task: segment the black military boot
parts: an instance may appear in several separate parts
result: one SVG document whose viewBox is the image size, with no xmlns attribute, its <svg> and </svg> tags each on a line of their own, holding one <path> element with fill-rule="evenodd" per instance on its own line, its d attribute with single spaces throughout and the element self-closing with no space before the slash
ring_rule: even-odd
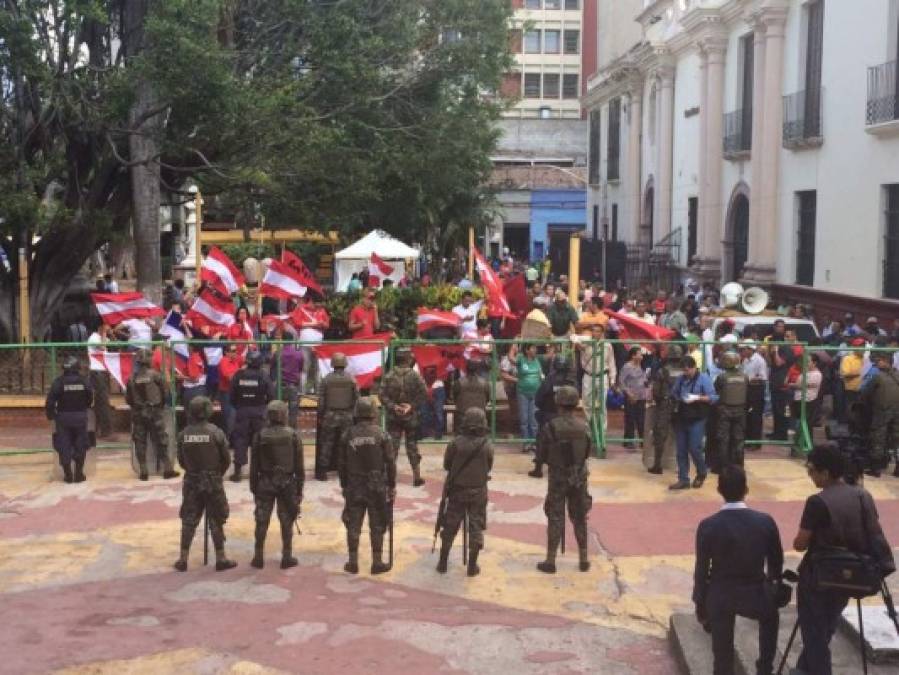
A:
<svg viewBox="0 0 899 675">
<path fill-rule="evenodd" d="M 579 548 L 579 567 L 580 571 L 585 572 L 589 571 L 591 565 L 589 560 L 589 556 L 587 547 Z"/>
<path fill-rule="evenodd" d="M 286 532 L 282 532 L 282 557 L 280 566 L 282 570 L 298 566 L 298 559 L 292 555 L 292 531 L 290 530 L 288 524 Z"/>
<path fill-rule="evenodd" d="M 448 559 L 451 548 L 451 542 L 443 542 L 441 546 L 439 561 L 436 568 L 436 571 L 441 574 L 446 574 L 448 567 Z"/>
<path fill-rule="evenodd" d="M 179 477 L 181 474 L 172 467 L 168 467 L 170 468 L 165 469 L 162 475 L 163 479 L 171 479 Z"/>
<path fill-rule="evenodd" d="M 382 554 L 383 538 L 381 537 L 372 541 L 372 557 L 371 574 L 374 575 L 385 573 L 391 569 L 391 566 L 383 562 Z"/>
<path fill-rule="evenodd" d="M 358 563 L 358 543 L 354 546 L 351 544 L 348 549 L 348 560 L 343 569 L 348 573 L 353 574 L 358 574 L 359 570 Z"/>
<path fill-rule="evenodd" d="M 242 477 L 241 474 L 242 465 L 235 464 L 233 473 L 230 477 L 231 482 L 239 483 Z"/>
<path fill-rule="evenodd" d="M 535 478 L 542 478 L 543 476 L 542 467 L 542 463 L 541 463 L 535 461 L 535 467 L 532 471 L 528 472 L 528 476 Z"/>
<path fill-rule="evenodd" d="M 899 457 L 897 457 L 896 463 L 894 469 L 893 476 L 899 478 Z"/>
<path fill-rule="evenodd" d="M 86 481 L 86 477 L 83 471 L 84 463 L 84 459 L 78 460 L 76 458 L 75 463 L 74 482 L 82 482 Z"/>
<path fill-rule="evenodd" d="M 219 548 L 217 547 L 215 551 L 216 561 L 215 567 L 216 571 L 222 571 L 234 568 L 237 566 L 237 562 L 229 559 L 225 556 L 224 547 Z"/>
<path fill-rule="evenodd" d="M 480 568 L 477 564 L 477 559 L 481 548 L 473 545 L 470 549 L 467 570 L 467 576 L 472 577 L 477 576 L 480 572 Z"/>
<path fill-rule="evenodd" d="M 61 463 L 62 468 L 64 476 L 64 483 L 73 483 L 73 475 L 70 463 Z"/>
<path fill-rule="evenodd" d="M 555 562 L 557 549 L 560 542 L 560 537 L 549 537 L 548 540 L 546 560 L 537 564 L 537 569 L 542 572 L 549 574 L 554 574 L 556 571 L 556 566 Z"/>
<path fill-rule="evenodd" d="M 187 571 L 189 551 L 191 544 L 195 534 L 195 529 L 182 524 L 180 547 L 180 556 L 173 566 L 177 570 L 182 572 Z"/>
<path fill-rule="evenodd" d="M 254 556 L 251 562 L 251 566 L 258 569 L 262 569 L 264 566 L 264 547 L 267 529 L 268 527 L 267 523 L 261 523 L 257 522 L 255 532 L 255 541 Z"/>
<path fill-rule="evenodd" d="M 421 476 L 420 470 L 420 466 L 412 466 L 413 476 L 413 487 L 420 487 L 425 484 L 425 480 Z"/>
<path fill-rule="evenodd" d="M 661 449 L 656 449 L 654 453 L 654 464 L 646 470 L 652 474 L 661 475 L 663 472 L 662 463 L 662 453 Z"/>
<path fill-rule="evenodd" d="M 147 467 L 145 463 L 141 463 L 139 467 L 139 480 L 143 481 L 147 481 L 149 476 Z"/>
<path fill-rule="evenodd" d="M 180 556 L 178 560 L 173 564 L 174 569 L 181 572 L 185 572 L 188 567 L 188 561 L 189 549 L 182 548 L 180 552 Z"/>
</svg>

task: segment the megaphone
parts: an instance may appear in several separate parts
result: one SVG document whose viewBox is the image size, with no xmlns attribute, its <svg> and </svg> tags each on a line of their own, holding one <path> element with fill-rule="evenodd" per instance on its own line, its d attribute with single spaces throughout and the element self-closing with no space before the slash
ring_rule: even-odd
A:
<svg viewBox="0 0 899 675">
<path fill-rule="evenodd" d="M 722 287 L 720 292 L 721 304 L 724 308 L 733 308 L 738 306 L 744 294 L 744 289 L 742 285 L 736 282 L 729 282 Z"/>
<path fill-rule="evenodd" d="M 749 314 L 758 314 L 765 310 L 769 302 L 769 295 L 765 290 L 759 287 L 752 287 L 745 290 L 742 296 L 742 306 L 744 311 Z"/>
</svg>

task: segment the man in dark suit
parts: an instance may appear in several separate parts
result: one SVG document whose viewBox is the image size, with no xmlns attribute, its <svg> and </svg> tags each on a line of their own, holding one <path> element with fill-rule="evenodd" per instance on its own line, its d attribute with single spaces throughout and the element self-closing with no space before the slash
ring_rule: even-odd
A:
<svg viewBox="0 0 899 675">
<path fill-rule="evenodd" d="M 697 618 L 712 634 L 715 675 L 734 675 L 734 625 L 737 614 L 759 621 L 759 660 L 756 665 L 758 675 L 771 675 L 773 668 L 779 624 L 779 616 L 772 581 L 780 578 L 783 564 L 783 551 L 777 526 L 772 516 L 748 508 L 743 500 L 748 492 L 746 474 L 740 466 L 732 465 L 721 471 L 718 481 L 718 490 L 726 502 L 719 512 L 703 520 L 697 529 L 696 542 L 696 561 L 693 596 Z"/>
</svg>

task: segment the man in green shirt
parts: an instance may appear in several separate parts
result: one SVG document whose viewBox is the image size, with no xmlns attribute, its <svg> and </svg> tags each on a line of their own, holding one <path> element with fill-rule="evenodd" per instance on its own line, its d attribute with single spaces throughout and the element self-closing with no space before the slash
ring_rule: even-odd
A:
<svg viewBox="0 0 899 675">
<path fill-rule="evenodd" d="M 577 323 L 579 319 L 578 315 L 572 306 L 568 303 L 566 294 L 559 289 L 555 294 L 554 301 L 551 306 L 547 309 L 546 314 L 550 324 L 553 336 L 558 337 L 563 337 L 568 335 L 574 331 L 574 327 Z"/>
</svg>

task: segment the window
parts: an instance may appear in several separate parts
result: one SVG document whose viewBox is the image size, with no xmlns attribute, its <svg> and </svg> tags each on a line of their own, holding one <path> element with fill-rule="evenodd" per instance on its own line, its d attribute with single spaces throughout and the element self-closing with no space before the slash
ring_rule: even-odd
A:
<svg viewBox="0 0 899 675">
<path fill-rule="evenodd" d="M 689 197 L 688 202 L 688 266 L 692 264 L 698 250 L 698 197 Z"/>
<path fill-rule="evenodd" d="M 741 149 L 751 150 L 752 122 L 754 83 L 754 34 L 750 33 L 741 38 L 742 62 L 741 95 L 740 109 L 742 110 L 741 117 Z"/>
<path fill-rule="evenodd" d="M 599 205 L 593 205 L 592 212 L 592 225 L 593 239 L 594 241 L 599 240 Z"/>
<path fill-rule="evenodd" d="M 541 0 L 526 0 L 524 5 L 526 9 L 541 9 L 542 4 Z"/>
<path fill-rule="evenodd" d="M 818 0 L 809 4 L 807 9 L 808 15 L 805 72 L 805 127 L 806 137 L 820 137 L 820 117 L 823 43 L 823 29 L 825 0 Z"/>
<path fill-rule="evenodd" d="M 609 107 L 608 130 L 607 161 L 607 180 L 619 180 L 620 134 L 621 108 L 621 99 L 617 98 L 610 101 Z"/>
<path fill-rule="evenodd" d="M 579 46 L 580 30 L 564 30 L 564 54 L 579 54 Z"/>
<path fill-rule="evenodd" d="M 588 166 L 588 181 L 590 185 L 599 185 L 600 181 L 600 157 L 601 135 L 601 113 L 598 109 L 590 112 L 589 123 L 589 143 Z"/>
<path fill-rule="evenodd" d="M 564 7 L 567 10 L 580 10 L 580 0 L 565 0 Z"/>
<path fill-rule="evenodd" d="M 543 98 L 548 99 L 559 98 L 560 94 L 560 75 L 556 73 L 546 73 L 543 77 Z"/>
<path fill-rule="evenodd" d="M 816 191 L 803 191 L 796 193 L 798 205 L 798 231 L 796 277 L 796 284 L 810 286 L 814 285 L 816 214 Z"/>
<path fill-rule="evenodd" d="M 524 33 L 524 52 L 532 54 L 541 52 L 541 30 L 530 30 Z"/>
<path fill-rule="evenodd" d="M 541 94 L 541 77 L 539 73 L 525 73 L 524 78 L 524 94 L 525 98 L 534 98 L 539 99 Z"/>
<path fill-rule="evenodd" d="M 612 208 L 611 233 L 611 239 L 614 243 L 618 241 L 618 205 L 613 203 Z"/>
<path fill-rule="evenodd" d="M 579 96 L 579 74 L 563 74 L 563 90 L 562 94 L 564 99 L 577 99 Z"/>
<path fill-rule="evenodd" d="M 561 31 L 553 29 L 544 30 L 544 52 L 548 54 L 556 54 L 560 53 L 560 47 Z"/>
<path fill-rule="evenodd" d="M 554 10 L 561 9 L 561 0 L 544 0 L 544 8 Z"/>
<path fill-rule="evenodd" d="M 886 207 L 885 216 L 884 280 L 884 297 L 899 299 L 899 184 L 885 186 Z"/>
</svg>

